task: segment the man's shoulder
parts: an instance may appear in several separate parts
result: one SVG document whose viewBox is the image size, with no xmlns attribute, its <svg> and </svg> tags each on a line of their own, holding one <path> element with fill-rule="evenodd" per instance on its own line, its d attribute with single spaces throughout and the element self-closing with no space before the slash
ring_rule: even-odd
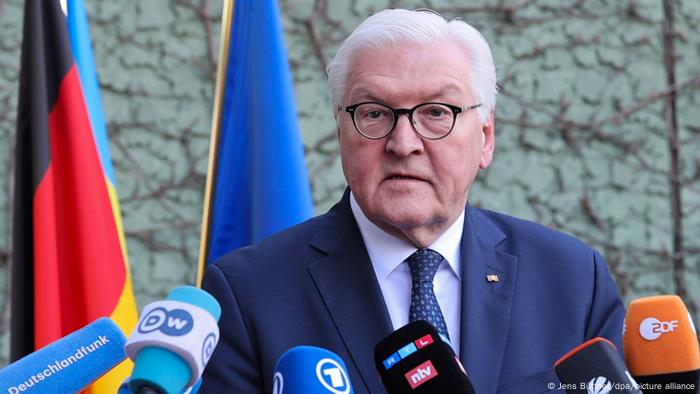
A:
<svg viewBox="0 0 700 394">
<path fill-rule="evenodd" d="M 530 250 L 539 254 L 553 254 L 557 256 L 582 256 L 590 259 L 595 252 L 593 248 L 582 240 L 563 232 L 532 221 L 485 209 L 473 208 L 471 214 L 473 218 L 484 218 L 492 223 L 505 236 L 500 246 L 509 251 Z"/>
<path fill-rule="evenodd" d="M 311 245 L 314 235 L 330 231 L 336 216 L 332 211 L 327 213 L 314 217 L 268 237 L 257 243 L 228 252 L 215 261 L 214 265 L 221 269 L 225 274 L 239 276 L 272 270 L 276 271 L 281 266 L 298 266 L 308 263 L 309 257 L 318 253 Z"/>
</svg>

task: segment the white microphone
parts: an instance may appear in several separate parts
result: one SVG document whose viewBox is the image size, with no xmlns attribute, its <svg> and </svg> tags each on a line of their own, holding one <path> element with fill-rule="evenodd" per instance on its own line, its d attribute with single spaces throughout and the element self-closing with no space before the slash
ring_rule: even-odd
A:
<svg viewBox="0 0 700 394">
<path fill-rule="evenodd" d="M 126 351 L 135 364 L 128 386 L 133 393 L 155 393 L 178 394 L 196 384 L 212 354 L 219 340 L 218 320 L 221 314 L 221 308 L 217 301 L 208 293 L 198 288 L 187 286 L 176 287 L 169 295 L 168 299 L 151 303 L 144 308 L 139 322 L 126 344 Z"/>
</svg>

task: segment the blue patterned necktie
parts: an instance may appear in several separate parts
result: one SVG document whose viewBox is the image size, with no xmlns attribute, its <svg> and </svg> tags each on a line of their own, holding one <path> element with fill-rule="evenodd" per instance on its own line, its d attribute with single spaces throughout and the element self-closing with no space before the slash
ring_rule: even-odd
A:
<svg viewBox="0 0 700 394">
<path fill-rule="evenodd" d="M 444 318 L 434 292 L 433 287 L 433 280 L 439 266 L 444 258 L 436 251 L 429 249 L 419 249 L 405 260 L 409 265 L 412 277 L 412 283 L 411 302 L 409 312 L 409 322 L 420 320 L 424 320 L 433 325 L 439 333 L 449 340 L 449 336 Z"/>
</svg>

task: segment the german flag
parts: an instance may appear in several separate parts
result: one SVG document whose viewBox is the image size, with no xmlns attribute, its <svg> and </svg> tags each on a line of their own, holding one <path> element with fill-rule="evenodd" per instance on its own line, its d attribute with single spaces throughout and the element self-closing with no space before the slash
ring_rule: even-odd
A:
<svg viewBox="0 0 700 394">
<path fill-rule="evenodd" d="M 104 316 L 111 317 L 128 335 L 135 325 L 137 317 L 119 209 L 112 171 L 87 25 L 87 18 L 81 1 L 68 0 L 68 20 L 57 0 L 25 0 L 25 9 L 17 124 L 13 230 L 11 335 L 11 357 L 14 361 Z M 130 373 L 131 364 L 123 363 L 92 386 L 92 393 L 115 393 L 120 382 Z"/>
</svg>

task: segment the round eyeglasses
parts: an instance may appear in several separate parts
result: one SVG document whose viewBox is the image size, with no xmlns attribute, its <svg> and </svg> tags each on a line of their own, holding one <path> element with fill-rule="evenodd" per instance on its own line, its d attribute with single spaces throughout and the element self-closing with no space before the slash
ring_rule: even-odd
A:
<svg viewBox="0 0 700 394">
<path fill-rule="evenodd" d="M 354 126 L 361 135 L 369 139 L 376 140 L 386 137 L 393 131 L 401 114 L 407 114 L 410 122 L 415 131 L 423 138 L 431 140 L 436 140 L 444 138 L 452 131 L 458 114 L 480 107 L 480 103 L 464 108 L 448 104 L 435 102 L 422 103 L 410 109 L 401 108 L 395 109 L 387 105 L 375 102 L 363 102 L 345 107 L 345 111 L 351 114 Z M 337 109 L 342 110 L 342 106 Z"/>
</svg>

